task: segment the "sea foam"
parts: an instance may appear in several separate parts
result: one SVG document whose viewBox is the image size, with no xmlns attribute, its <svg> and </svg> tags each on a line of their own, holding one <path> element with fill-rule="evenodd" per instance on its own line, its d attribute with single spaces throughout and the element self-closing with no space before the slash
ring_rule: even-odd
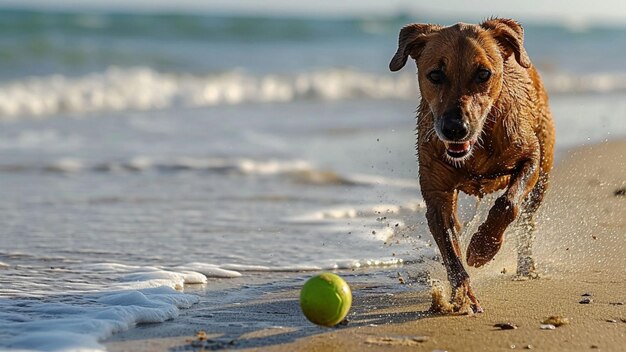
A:
<svg viewBox="0 0 626 352">
<path fill-rule="evenodd" d="M 181 308 L 188 308 L 199 299 L 195 296 L 184 294 L 168 287 L 159 287 L 151 289 L 86 294 L 79 297 L 74 295 L 72 304 L 49 303 L 45 300 L 40 301 L 13 299 L 0 302 L 1 309 L 16 312 L 11 316 L 0 316 L 0 322 L 4 332 L 13 335 L 0 344 L 7 348 L 25 350 L 67 351 L 84 350 L 105 351 L 98 341 L 104 339 L 117 332 L 123 331 L 142 323 L 158 323 L 177 317 Z"/>
<path fill-rule="evenodd" d="M 187 284 L 210 284 L 207 278 L 234 279 L 255 272 L 298 272 L 395 266 L 404 264 L 403 258 L 387 257 L 383 258 L 322 260 L 316 262 L 291 264 L 285 261 L 276 265 L 220 264 L 194 262 L 172 267 L 142 266 L 111 263 L 73 264 L 65 267 L 62 274 L 51 281 L 31 279 L 18 290 L 0 288 L 0 349 L 39 351 L 106 351 L 100 342 L 113 334 L 130 329 L 138 324 L 163 322 L 177 317 L 182 309 L 187 309 L 199 301 L 198 296 L 181 292 Z M 46 277 L 45 271 L 54 268 L 32 267 L 21 265 L 12 266 L 5 263 L 4 272 L 14 276 L 37 272 Z M 50 283 L 60 284 L 61 290 L 54 290 Z M 90 278 L 95 282 L 85 283 L 86 278 Z"/>
<path fill-rule="evenodd" d="M 200 75 L 162 73 L 146 67 L 126 68 L 113 67 L 101 73 L 94 73 L 79 77 L 67 77 L 60 75 L 29 78 L 6 83 L 0 85 L 0 117 L 6 119 L 17 118 L 24 115 L 43 117 L 60 113 L 83 113 L 104 111 L 149 110 L 161 109 L 176 106 L 191 107 L 281 102 L 315 99 L 322 100 L 341 100 L 355 98 L 406 98 L 415 91 L 413 77 L 405 75 L 398 77 L 341 69 L 332 69 L 289 75 L 275 75 L 255 76 L 239 70 L 224 73 Z"/>
<path fill-rule="evenodd" d="M 0 330 L 4 338 L 0 342 L 0 347 L 19 350 L 52 351 L 105 351 L 104 347 L 98 342 L 117 332 L 123 331 L 143 323 L 159 323 L 176 317 L 181 309 L 189 308 L 198 301 L 199 297 L 181 292 L 185 284 L 206 283 L 208 279 L 202 274 L 190 271 L 173 271 L 155 267 L 132 266 L 114 263 L 91 264 L 70 266 L 66 269 L 67 282 L 63 282 L 64 292 L 54 292 L 45 282 L 37 283 L 27 283 L 21 292 L 17 290 L 1 290 L 0 311 Z M 72 279 L 81 274 L 109 278 L 109 282 L 85 284 Z M 25 268 L 20 266 L 15 268 L 7 268 L 6 271 L 40 271 L 36 268 Z"/>
<path fill-rule="evenodd" d="M 112 67 L 102 72 L 75 77 L 56 75 L 25 78 L 0 84 L 0 119 L 16 119 L 26 116 L 41 118 L 61 113 L 84 117 L 85 113 L 134 110 L 139 111 L 164 109 L 174 107 L 200 107 L 257 103 L 277 103 L 304 100 L 336 101 L 354 99 L 388 99 L 415 100 L 418 94 L 414 73 L 393 74 L 334 68 L 290 74 L 274 74 L 256 75 L 240 70 L 210 74 L 163 73 L 147 67 L 122 68 Z M 626 90 L 626 76 L 622 74 L 597 73 L 581 75 L 553 72 L 543 74 L 544 82 L 551 93 L 602 93 Z"/>
</svg>

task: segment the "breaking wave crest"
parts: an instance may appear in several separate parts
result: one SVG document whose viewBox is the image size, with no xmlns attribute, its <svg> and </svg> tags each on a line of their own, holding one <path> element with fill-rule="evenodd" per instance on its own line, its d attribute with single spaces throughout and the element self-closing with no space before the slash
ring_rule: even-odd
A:
<svg viewBox="0 0 626 352">
<path fill-rule="evenodd" d="M 147 67 L 123 68 L 112 67 L 103 72 L 76 77 L 57 75 L 28 78 L 0 84 L 0 119 L 9 120 L 25 116 L 42 117 L 63 113 L 75 114 L 132 110 L 155 110 L 176 107 L 200 107 L 260 103 L 274 103 L 306 100 L 335 101 L 353 99 L 416 99 L 418 93 L 414 74 L 408 72 L 400 74 L 380 74 L 349 69 L 330 69 L 287 75 L 270 74 L 254 75 L 238 70 L 215 74 L 198 75 L 166 73 L 156 71 Z M 626 75 L 608 74 L 582 75 L 552 74 L 544 75 L 546 85 L 551 93 L 609 92 L 626 90 Z"/>
<path fill-rule="evenodd" d="M 154 172 L 160 173 L 193 172 L 205 172 L 223 174 L 251 176 L 283 176 L 299 184 L 316 185 L 372 186 L 385 186 L 401 188 L 417 188 L 417 183 L 414 179 L 393 178 L 375 175 L 353 174 L 344 175 L 331 171 L 318 169 L 308 161 L 299 159 L 257 159 L 232 157 L 228 158 L 206 157 L 208 158 L 192 157 L 159 158 L 144 156 L 139 156 L 128 160 L 91 163 L 84 160 L 73 158 L 62 158 L 52 162 L 43 164 L 0 164 L 0 173 L 55 173 L 66 174 L 90 172 L 95 173 L 131 173 Z"/>
<path fill-rule="evenodd" d="M 8 164 L 0 165 L 0 172 L 40 172 L 63 173 L 94 172 L 108 173 L 113 172 L 145 172 L 149 171 L 166 172 L 174 172 L 190 170 L 205 171 L 221 173 L 232 173 L 248 175 L 268 175 L 297 173 L 311 170 L 312 166 L 306 160 L 279 160 L 275 159 L 257 160 L 246 158 L 211 158 L 181 157 L 165 159 L 140 156 L 124 161 L 109 161 L 98 163 L 90 163 L 80 159 L 70 158 L 63 158 L 48 164 L 38 165 L 31 165 L 27 164 L 13 165 Z"/>
<path fill-rule="evenodd" d="M 414 76 L 406 75 L 397 77 L 340 69 L 334 69 L 290 75 L 275 75 L 255 76 L 239 71 L 205 75 L 195 75 L 163 73 L 147 68 L 111 68 L 103 72 L 72 78 L 59 75 L 29 78 L 0 85 L 0 116 L 4 119 L 16 118 L 24 115 L 44 116 L 62 113 L 77 113 L 134 110 L 153 110 L 179 106 L 186 107 L 195 107 L 259 103 L 285 102 L 304 99 L 335 100 L 358 98 L 386 99 L 415 97 Z"/>
</svg>

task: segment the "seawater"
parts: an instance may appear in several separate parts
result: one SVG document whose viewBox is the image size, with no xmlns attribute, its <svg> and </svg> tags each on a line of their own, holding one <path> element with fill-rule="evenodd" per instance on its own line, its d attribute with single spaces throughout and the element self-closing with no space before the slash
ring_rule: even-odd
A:
<svg viewBox="0 0 626 352">
<path fill-rule="evenodd" d="M 5 10 L 0 12 L 0 176 L 2 192 L 0 211 L 0 348 L 46 350 L 79 348 L 101 350 L 101 340 L 139 324 L 175 319 L 185 308 L 193 315 L 195 302 L 218 306 L 227 299 L 210 289 L 220 286 L 252 296 L 259 293 L 245 286 L 256 280 L 299 281 L 301 274 L 333 269 L 363 277 L 403 266 L 419 267 L 421 258 L 437 258 L 426 224 L 416 176 L 414 113 L 418 97 L 413 66 L 398 75 L 386 72 L 387 62 L 395 50 L 397 29 L 405 23 L 432 19 L 409 18 L 305 19 L 176 15 L 43 13 Z M 544 75 L 557 125 L 559 149 L 620 137 L 626 134 L 625 73 L 619 60 L 624 29 L 598 28 L 579 29 L 533 24 L 526 26 L 527 50 Z M 462 210 L 466 219 L 474 211 L 470 203 Z M 601 54 L 604 65 L 596 65 Z"/>
</svg>

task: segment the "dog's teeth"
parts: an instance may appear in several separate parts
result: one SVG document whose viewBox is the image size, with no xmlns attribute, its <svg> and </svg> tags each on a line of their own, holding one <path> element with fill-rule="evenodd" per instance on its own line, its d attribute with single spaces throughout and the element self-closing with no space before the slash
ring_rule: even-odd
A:
<svg viewBox="0 0 626 352">
<path fill-rule="evenodd" d="M 457 153 L 461 152 L 465 152 L 469 150 L 471 146 L 470 142 L 466 142 L 462 143 L 446 143 L 447 150 Z"/>
</svg>

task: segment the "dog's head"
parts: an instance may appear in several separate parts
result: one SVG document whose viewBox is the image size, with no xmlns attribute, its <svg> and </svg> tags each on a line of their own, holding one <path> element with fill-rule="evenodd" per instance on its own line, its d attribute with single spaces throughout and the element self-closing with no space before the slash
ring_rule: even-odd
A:
<svg viewBox="0 0 626 352">
<path fill-rule="evenodd" d="M 427 24 L 414 24 L 406 26 L 400 30 L 398 48 L 388 67 L 393 71 L 397 71 L 405 65 L 409 56 L 415 60 L 418 68 L 418 79 L 422 99 L 430 109 L 436 134 L 446 146 L 446 154 L 449 159 L 458 162 L 467 159 L 471 154 L 472 148 L 480 136 L 486 119 L 501 91 L 503 84 L 504 63 L 512 54 L 520 66 L 528 68 L 531 64 L 523 45 L 523 30 L 520 24 L 511 19 L 491 19 L 479 25 L 472 25 L 460 23 L 449 27 Z"/>
</svg>

